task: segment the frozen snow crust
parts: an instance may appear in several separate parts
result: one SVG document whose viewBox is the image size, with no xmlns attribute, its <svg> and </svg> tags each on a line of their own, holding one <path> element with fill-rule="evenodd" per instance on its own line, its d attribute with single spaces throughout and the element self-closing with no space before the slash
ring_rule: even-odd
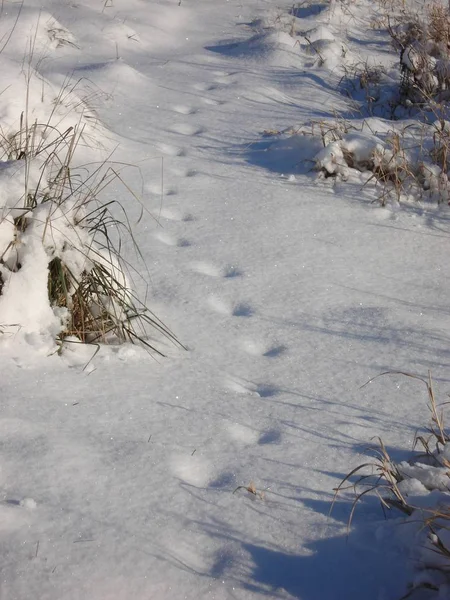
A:
<svg viewBox="0 0 450 600">
<path fill-rule="evenodd" d="M 362 384 L 382 371 L 432 372 L 438 399 L 448 393 L 449 290 L 447 175 L 431 153 L 447 136 L 448 121 L 411 98 L 392 115 L 392 104 L 402 83 L 399 54 L 380 20 L 377 2 L 303 2 L 258 0 L 132 0 L 96 1 L 25 0 L 23 5 L 6 0 L 0 10 L 2 92 L 0 98 L 1 293 L 0 298 L 0 472 L 1 600 L 208 599 L 296 598 L 303 600 L 386 600 L 399 598 L 415 585 L 414 598 L 447 598 L 448 582 L 435 553 L 437 538 L 427 537 L 420 508 L 447 506 L 446 464 L 409 459 L 415 437 L 430 420 L 421 389 L 409 378 L 379 378 L 361 389 Z M 85 223 L 91 212 L 69 195 L 63 205 L 48 194 L 58 170 L 43 152 L 26 161 L 15 133 L 33 131 L 30 143 L 44 145 L 68 131 L 80 137 L 71 159 L 74 186 L 105 164 L 117 172 L 92 200 L 108 205 L 132 234 L 119 245 L 125 263 L 106 262 L 125 298 L 134 293 L 172 329 L 188 350 L 183 352 L 164 337 L 157 345 L 168 358 L 157 360 L 145 347 L 109 338 L 110 345 L 80 344 L 76 332 L 67 329 L 69 306 L 49 301 L 48 272 L 64 259 L 73 274 L 86 277 L 101 258 L 101 241 Z M 401 491 L 419 511 L 407 517 L 393 508 L 385 521 L 376 494 L 362 497 L 346 535 L 354 497 L 351 490 L 340 496 L 329 515 L 335 487 L 363 459 L 360 454 L 374 436 L 380 436 L 402 476 Z M 71 151 L 70 141 L 59 148 L 61 158 Z M 446 531 L 440 524 L 436 535 L 447 543 Z M 146 329 L 143 339 L 153 344 L 153 331 Z M 120 302 L 113 313 L 125 323 Z M 116 244 L 117 228 L 107 228 Z"/>
</svg>

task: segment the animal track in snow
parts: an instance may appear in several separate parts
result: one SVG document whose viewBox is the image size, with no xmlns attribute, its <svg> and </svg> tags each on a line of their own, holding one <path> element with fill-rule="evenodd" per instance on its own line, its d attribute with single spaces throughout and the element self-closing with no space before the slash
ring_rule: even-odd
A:
<svg viewBox="0 0 450 600">
<path fill-rule="evenodd" d="M 215 78 L 214 82 L 218 83 L 223 86 L 228 86 L 233 84 L 236 83 L 233 79 L 230 78 L 230 75 L 224 75 L 226 76 L 222 76 Z"/>
<path fill-rule="evenodd" d="M 196 455 L 173 455 L 170 461 L 170 467 L 173 474 L 189 484 L 197 486 L 206 486 L 210 478 L 210 471 L 209 464 L 203 457 Z"/>
<path fill-rule="evenodd" d="M 210 296 L 207 301 L 211 309 L 220 314 L 225 315 L 231 316 L 233 312 L 233 308 L 231 304 L 223 300 L 217 296 Z"/>
<path fill-rule="evenodd" d="M 161 195 L 165 196 L 169 196 L 177 194 L 177 188 L 173 187 L 174 186 L 161 187 L 161 185 L 155 184 L 150 184 L 145 186 L 146 191 L 147 191 L 152 194 L 160 197 Z"/>
<path fill-rule="evenodd" d="M 232 311 L 232 315 L 238 317 L 249 317 L 253 315 L 254 311 L 250 304 L 246 303 L 239 303 L 234 306 Z"/>
<path fill-rule="evenodd" d="M 23 498 L 20 500 L 15 498 L 11 498 L 3 501 L 4 505 L 16 506 L 24 508 L 28 510 L 33 510 L 36 508 L 37 504 L 35 500 L 31 498 Z"/>
<path fill-rule="evenodd" d="M 197 113 L 197 109 L 193 107 L 185 105 L 177 105 L 172 107 L 172 110 L 177 113 L 185 115 L 189 115 Z"/>
<path fill-rule="evenodd" d="M 279 393 L 279 389 L 274 386 L 270 384 L 257 384 L 257 390 L 256 390 L 259 397 L 263 398 L 267 398 L 272 397 L 278 394 Z"/>
<path fill-rule="evenodd" d="M 269 384 L 255 383 L 247 380 L 234 377 L 229 377 L 225 382 L 225 386 L 229 389 L 240 394 L 259 397 L 262 398 L 274 397 L 279 391 L 276 387 Z"/>
<path fill-rule="evenodd" d="M 230 390 L 240 394 L 251 396 L 258 396 L 257 390 L 257 386 L 246 381 L 240 381 L 236 379 L 230 379 L 225 382 L 225 386 Z"/>
<path fill-rule="evenodd" d="M 206 83 L 203 82 L 199 83 L 193 85 L 194 89 L 203 92 L 207 91 L 211 91 L 217 88 L 217 84 L 213 83 Z"/>
<path fill-rule="evenodd" d="M 267 349 L 263 354 L 263 356 L 267 357 L 272 358 L 279 356 L 284 353 L 287 349 L 287 347 L 283 345 L 278 345 L 280 346 L 274 346 Z"/>
<path fill-rule="evenodd" d="M 192 245 L 189 241 L 184 238 L 178 238 L 164 231 L 158 231 L 153 235 L 157 240 L 169 246 L 186 247 Z"/>
<path fill-rule="evenodd" d="M 198 174 L 198 171 L 192 168 L 188 168 L 188 169 L 183 168 L 181 169 L 173 169 L 172 172 L 174 176 L 189 178 L 194 177 Z"/>
<path fill-rule="evenodd" d="M 261 445 L 276 444 L 280 443 L 282 437 L 281 432 L 276 429 L 269 429 L 261 434 L 258 440 L 258 444 Z"/>
<path fill-rule="evenodd" d="M 208 303 L 211 308 L 215 311 L 221 314 L 230 316 L 241 317 L 249 317 L 253 315 L 253 310 L 251 306 L 247 303 L 240 303 L 234 304 L 225 300 L 224 300 L 217 296 L 210 296 L 208 299 Z"/>
<path fill-rule="evenodd" d="M 236 487 L 236 476 L 233 472 L 226 471 L 217 476 L 216 478 L 209 482 L 208 486 L 211 488 L 220 489 L 227 488 L 232 489 Z"/>
<path fill-rule="evenodd" d="M 176 124 L 171 126 L 170 129 L 172 132 L 187 136 L 192 136 L 197 135 L 203 132 L 203 129 L 194 125 L 189 124 L 185 123 Z"/>
<path fill-rule="evenodd" d="M 227 278 L 231 278 L 238 277 L 242 276 L 242 271 L 237 267 L 233 265 L 227 265 L 223 270 L 223 277 Z"/>
<path fill-rule="evenodd" d="M 165 219 L 176 222 L 188 222 L 194 220 L 192 215 L 189 213 L 182 213 L 176 209 L 168 208 L 162 208 L 159 212 L 158 216 Z"/>
<path fill-rule="evenodd" d="M 195 262 L 191 264 L 191 269 L 196 272 L 213 277 L 217 277 L 230 278 L 235 277 L 241 275 L 241 273 L 235 266 L 218 267 L 210 263 L 204 262 Z"/>
<path fill-rule="evenodd" d="M 188 155 L 185 149 L 175 146 L 168 144 L 162 143 L 157 146 L 158 151 L 166 155 L 175 157 L 176 156 L 180 157 Z"/>
<path fill-rule="evenodd" d="M 222 273 L 220 268 L 208 263 L 204 262 L 195 262 L 190 264 L 190 268 L 194 271 L 206 275 L 213 277 L 221 277 Z"/>
<path fill-rule="evenodd" d="M 227 431 L 231 438 L 237 441 L 249 444 L 256 443 L 259 438 L 259 433 L 251 428 L 241 424 L 237 423 L 233 423 L 226 427 Z"/>
<path fill-rule="evenodd" d="M 244 349 L 248 354 L 255 356 L 259 356 L 271 358 L 274 358 L 282 354 L 287 350 L 286 346 L 274 344 L 272 345 L 264 342 L 260 342 L 252 340 L 245 340 L 241 343 Z"/>
<path fill-rule="evenodd" d="M 30 513 L 29 506 L 25 506 L 18 500 L 6 500 L 0 503 L 0 529 L 3 534 L 17 530 L 19 530 L 30 525 L 32 521 L 32 516 Z M 20 510 L 24 508 L 27 510 Z"/>
<path fill-rule="evenodd" d="M 201 100 L 206 104 L 212 106 L 219 106 L 224 104 L 227 102 L 205 97 Z"/>
</svg>

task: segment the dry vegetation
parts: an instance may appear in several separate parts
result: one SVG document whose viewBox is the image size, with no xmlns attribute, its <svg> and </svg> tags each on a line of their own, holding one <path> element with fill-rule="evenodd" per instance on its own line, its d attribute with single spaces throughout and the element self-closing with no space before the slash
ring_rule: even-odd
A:
<svg viewBox="0 0 450 600">
<path fill-rule="evenodd" d="M 108 342 L 138 342 L 157 354 L 163 354 L 150 340 L 148 335 L 151 330 L 177 344 L 177 339 L 136 295 L 130 282 L 131 267 L 122 255 L 123 242 L 126 237 L 134 243 L 133 233 L 124 207 L 116 201 L 101 199 L 104 192 L 113 181 L 127 187 L 120 173 L 123 166 L 107 161 L 98 164 L 74 166 L 74 156 L 79 145 L 89 144 L 90 140 L 85 137 L 82 123 L 61 132 L 52 124 L 53 114 L 46 123 L 35 122 L 29 125 L 23 113 L 18 131 L 0 132 L 0 169 L 7 169 L 22 182 L 22 191 L 17 193 L 13 203 L 3 207 L 0 226 L 9 231 L 9 242 L 5 243 L 0 255 L 0 294 L 8 293 L 8 286 L 32 258 L 26 252 L 29 237 L 39 238 L 44 249 L 48 265 L 47 276 L 48 300 L 55 313 L 59 315 L 61 324 L 56 336 L 60 342 L 67 338 L 89 343 Z"/>
<path fill-rule="evenodd" d="M 378 497 L 384 512 L 395 509 L 406 515 L 408 522 L 417 524 L 417 529 L 424 540 L 421 555 L 422 569 L 430 569 L 431 575 L 425 573 L 420 584 L 412 587 L 405 598 L 410 596 L 421 587 L 437 591 L 443 581 L 450 583 L 450 443 L 450 434 L 446 428 L 443 407 L 439 405 L 435 396 L 431 375 L 426 379 L 406 373 L 384 373 L 384 375 L 395 374 L 415 379 L 426 386 L 429 408 L 431 417 L 429 426 L 423 432 L 415 436 L 414 448 L 415 452 L 409 461 L 397 463 L 392 459 L 382 439 L 377 438 L 377 444 L 368 449 L 369 460 L 353 469 L 343 480 L 335 491 L 335 502 L 339 494 L 351 488 L 354 492 L 354 498 L 348 522 L 350 528 L 358 502 L 362 501 L 365 495 L 372 493 Z M 433 491 L 438 492 L 433 501 L 422 499 Z"/>
</svg>

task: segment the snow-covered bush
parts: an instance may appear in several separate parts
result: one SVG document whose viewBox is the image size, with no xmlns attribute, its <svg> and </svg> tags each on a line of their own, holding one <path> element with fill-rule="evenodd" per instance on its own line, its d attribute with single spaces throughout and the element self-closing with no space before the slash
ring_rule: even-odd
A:
<svg viewBox="0 0 450 600">
<path fill-rule="evenodd" d="M 437 104 L 446 104 L 450 98 L 450 14 L 447 3 L 438 0 L 428 3 L 410 3 L 399 0 L 378 0 L 372 7 L 371 27 L 383 34 L 387 32 L 398 57 L 397 64 L 388 65 L 380 58 L 368 57 L 363 61 L 349 62 L 343 66 L 344 74 L 340 83 L 341 91 L 355 101 L 355 108 L 376 116 L 391 119 L 402 119 L 423 110 L 434 112 Z M 441 107 L 439 112 L 447 113 L 446 107 Z"/>
<path fill-rule="evenodd" d="M 450 14 L 447 7 L 438 2 L 434 2 L 428 5 L 424 14 L 410 16 L 407 12 L 394 24 L 387 27 L 394 44 L 400 55 L 400 63 L 402 74 L 401 92 L 403 100 L 415 103 L 421 103 L 428 102 L 432 99 L 441 101 L 450 99 L 449 93 L 450 79 Z"/>
<path fill-rule="evenodd" d="M 335 491 L 337 495 L 350 487 L 354 489 L 355 495 L 349 521 L 350 526 L 357 505 L 367 493 L 373 493 L 377 495 L 385 512 L 391 509 L 396 509 L 405 515 L 401 523 L 408 526 L 398 533 L 399 543 L 404 545 L 405 552 L 409 552 L 417 567 L 417 573 L 405 598 L 416 598 L 415 594 L 424 588 L 436 592 L 436 598 L 447 598 L 450 586 L 450 434 L 445 427 L 443 411 L 439 408 L 434 392 L 431 376 L 426 379 L 405 373 L 397 373 L 415 379 L 426 384 L 431 421 L 424 434 L 416 435 L 414 447 L 416 450 L 410 460 L 396 463 L 391 457 L 382 440 L 378 438 L 378 444 L 368 450 L 369 460 L 352 470 L 344 479 Z"/>
<path fill-rule="evenodd" d="M 450 97 L 450 14 L 447 5 L 437 1 L 421 5 L 403 0 L 378 0 L 375 4 L 362 0 L 352 3 L 333 2 L 293 8 L 287 16 L 295 26 L 291 28 L 304 64 L 312 68 L 329 68 L 335 73 L 343 74 L 338 85 L 353 101 L 343 118 L 326 118 L 295 129 L 312 138 L 311 152 L 306 158 L 301 151 L 301 161 L 312 162 L 320 177 L 358 181 L 364 186 L 371 181 L 379 192 L 378 197 L 383 205 L 390 201 L 421 200 L 446 203 L 450 200 L 450 162 L 448 158 L 450 147 L 448 104 Z M 400 58 L 362 53 L 354 53 L 351 33 L 361 23 L 371 23 L 374 15 L 384 17 L 376 21 L 376 26 L 386 38 L 389 34 Z M 331 61 L 328 44 L 341 49 L 345 47 L 345 60 Z M 317 153 L 317 140 L 324 145 Z M 314 62 L 308 62 L 308 56 L 315 56 Z M 299 146 L 294 139 L 293 147 Z"/>
<path fill-rule="evenodd" d="M 120 248 L 123 236 L 132 236 L 124 210 L 110 201 L 102 201 L 102 193 L 113 180 L 121 179 L 118 166 L 107 162 L 97 166 L 77 168 L 73 165 L 73 157 L 83 135 L 83 128 L 70 127 L 62 133 L 48 123 L 27 125 L 22 117 L 20 131 L 0 136 L 0 313 L 2 332 L 40 340 L 49 348 L 56 340 L 75 339 L 84 342 L 109 342 L 138 341 L 161 354 L 146 338 L 145 326 L 150 325 L 175 342 L 174 337 L 137 297 L 131 287 Z M 121 221 L 116 215 L 120 208 L 124 216 Z"/>
<path fill-rule="evenodd" d="M 324 147 L 314 158 L 315 168 L 321 176 L 348 179 L 352 172 L 371 172 L 369 179 L 374 179 L 381 187 L 379 198 L 384 205 L 391 198 L 399 201 L 406 198 L 431 200 L 440 203 L 450 201 L 450 185 L 448 175 L 450 171 L 450 124 L 444 120 L 437 120 L 429 124 L 407 123 L 393 123 L 387 126 L 385 122 L 374 119 L 363 122 L 360 130 L 350 127 L 332 127 L 331 122 L 325 131 L 323 126 L 321 136 Z"/>
</svg>

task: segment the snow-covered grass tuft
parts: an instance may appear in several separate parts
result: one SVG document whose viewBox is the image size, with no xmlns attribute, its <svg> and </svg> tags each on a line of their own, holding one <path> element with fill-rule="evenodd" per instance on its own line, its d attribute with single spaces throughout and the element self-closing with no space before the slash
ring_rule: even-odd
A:
<svg viewBox="0 0 450 600">
<path fill-rule="evenodd" d="M 337 177 L 345 181 L 353 175 L 366 173 L 364 186 L 373 180 L 379 190 L 378 199 L 383 206 L 389 202 L 425 200 L 441 203 L 448 202 L 450 198 L 449 170 L 450 128 L 449 121 L 437 118 L 430 123 L 422 123 L 412 120 L 405 122 L 387 122 L 376 119 L 349 122 L 344 120 L 316 123 L 311 128 L 312 135 L 319 137 L 324 147 L 314 157 L 315 170 L 323 177 Z"/>
<path fill-rule="evenodd" d="M 29 125 L 22 115 L 19 131 L 0 133 L 0 311 L 3 331 L 22 337 L 37 337 L 50 349 L 55 342 L 74 337 L 83 342 L 98 343 L 140 342 L 152 351 L 162 354 L 148 338 L 149 326 L 176 344 L 176 338 L 149 310 L 133 290 L 128 277 L 129 267 L 122 255 L 123 239 L 127 237 L 134 241 L 125 209 L 116 202 L 102 200 L 102 193 L 114 182 L 123 182 L 119 167 L 107 161 L 96 165 L 75 166 L 73 159 L 76 150 L 83 140 L 83 123 L 61 132 L 50 123 Z M 122 218 L 116 216 L 120 209 Z"/>
<path fill-rule="evenodd" d="M 449 53 L 450 33 L 450 15 L 448 6 L 437 0 L 426 4 L 424 9 L 418 10 L 403 10 L 392 15 L 387 21 L 387 29 L 393 42 L 394 47 L 399 54 L 402 77 L 400 92 L 400 102 L 406 106 L 417 105 L 427 105 L 434 102 L 448 101 L 449 97 L 448 91 L 450 83 L 450 57 Z"/>
<path fill-rule="evenodd" d="M 405 376 L 422 382 L 426 387 L 431 418 L 430 423 L 423 434 L 416 434 L 414 445 L 416 451 L 409 461 L 395 462 L 390 455 L 382 439 L 377 437 L 377 444 L 368 450 L 369 460 L 353 469 L 342 481 L 335 491 L 335 502 L 339 494 L 349 489 L 353 489 L 355 495 L 348 523 L 350 528 L 357 504 L 369 493 L 376 494 L 384 511 L 395 509 L 406 515 L 404 523 L 414 527 L 414 547 L 405 548 L 417 562 L 418 573 L 406 597 L 413 598 L 415 593 L 424 588 L 436 591 L 438 598 L 446 597 L 450 583 L 450 433 L 445 426 L 444 411 L 436 401 L 431 375 L 426 379 L 404 372 L 382 374 L 395 374 Z"/>
</svg>

